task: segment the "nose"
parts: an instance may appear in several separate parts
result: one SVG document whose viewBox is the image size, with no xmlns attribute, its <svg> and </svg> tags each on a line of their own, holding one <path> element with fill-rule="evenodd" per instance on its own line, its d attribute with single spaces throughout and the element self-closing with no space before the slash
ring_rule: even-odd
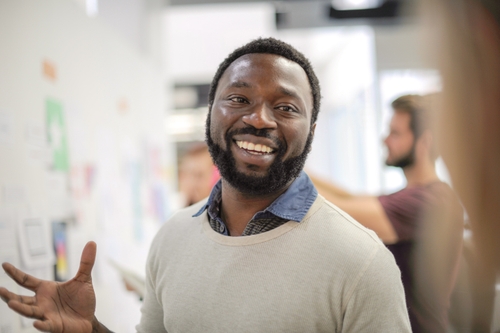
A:
<svg viewBox="0 0 500 333">
<path fill-rule="evenodd" d="M 277 127 L 277 124 L 274 117 L 273 110 L 264 104 L 262 104 L 255 107 L 248 113 L 243 116 L 243 121 L 244 123 L 253 127 L 257 129 L 273 129 Z"/>
</svg>

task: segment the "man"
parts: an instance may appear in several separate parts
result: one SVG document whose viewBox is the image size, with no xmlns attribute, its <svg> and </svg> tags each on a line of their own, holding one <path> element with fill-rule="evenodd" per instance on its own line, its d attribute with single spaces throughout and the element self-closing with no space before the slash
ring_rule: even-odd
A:
<svg viewBox="0 0 500 333">
<path fill-rule="evenodd" d="M 234 51 L 220 66 L 214 78 L 210 92 L 206 134 L 210 152 L 223 178 L 213 189 L 208 199 L 180 211 L 163 226 L 152 244 L 147 264 L 146 293 L 137 332 L 410 332 L 400 274 L 393 257 L 375 235 L 319 196 L 316 190 L 302 169 L 312 141 L 320 102 L 319 83 L 307 59 L 289 45 L 271 38 L 256 40 Z M 95 300 L 90 275 L 95 256 L 95 243 L 89 243 L 83 252 L 80 270 L 74 280 L 64 284 L 36 280 L 5 263 L 4 268 L 19 284 L 37 292 L 37 297 L 21 297 L 0 288 L 0 294 L 14 311 L 39 320 L 33 325 L 40 330 L 54 332 L 108 332 L 94 317 Z"/>
<path fill-rule="evenodd" d="M 205 198 L 210 194 L 212 188 L 220 177 L 217 169 L 213 164 L 207 145 L 204 143 L 199 143 L 190 147 L 184 155 L 180 158 L 178 184 L 179 182 L 179 191 L 182 197 L 183 204 L 182 207 L 186 207 L 196 203 Z"/>
<path fill-rule="evenodd" d="M 390 125 L 390 131 L 384 142 L 387 148 L 386 165 L 402 168 L 407 181 L 405 188 L 393 194 L 376 197 L 351 195 L 332 184 L 313 178 L 319 192 L 362 224 L 375 231 L 380 238 L 394 255 L 397 263 L 401 270 L 413 333 L 446 332 L 448 311 L 450 296 L 454 283 L 461 249 L 463 228 L 463 213 L 459 202 L 449 186 L 439 180 L 435 170 L 435 161 L 437 154 L 429 122 L 428 106 L 436 96 L 405 95 L 398 98 L 392 103 L 394 112 Z"/>
</svg>

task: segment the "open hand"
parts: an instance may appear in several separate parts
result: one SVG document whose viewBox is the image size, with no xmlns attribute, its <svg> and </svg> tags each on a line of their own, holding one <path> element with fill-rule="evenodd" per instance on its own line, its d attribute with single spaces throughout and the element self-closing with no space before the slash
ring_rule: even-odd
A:
<svg viewBox="0 0 500 333">
<path fill-rule="evenodd" d="M 7 263 L 2 264 L 3 269 L 19 285 L 34 292 L 35 296 L 22 296 L 11 292 L 4 288 L 0 288 L 0 296 L 12 310 L 28 318 L 36 319 L 33 326 L 40 331 L 58 333 L 66 332 L 77 333 L 90 333 L 97 322 L 94 316 L 96 303 L 91 274 L 96 255 L 96 243 L 88 242 L 83 250 L 79 269 L 74 278 L 63 283 L 38 279 L 23 272 L 12 265 Z"/>
</svg>

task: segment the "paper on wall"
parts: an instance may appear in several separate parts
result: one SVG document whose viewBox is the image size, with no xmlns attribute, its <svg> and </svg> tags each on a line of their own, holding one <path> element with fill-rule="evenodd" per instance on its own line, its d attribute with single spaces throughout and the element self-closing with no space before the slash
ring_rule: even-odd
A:
<svg viewBox="0 0 500 333">
<path fill-rule="evenodd" d="M 1 110 L 0 111 L 0 144 L 12 144 L 13 142 L 13 123 L 12 116 L 6 112 Z"/>
<path fill-rule="evenodd" d="M 56 100 L 48 98 L 46 101 L 47 136 L 52 155 L 52 169 L 60 171 L 67 172 L 69 169 L 68 143 L 66 129 L 66 124 L 62 104 Z"/>
<path fill-rule="evenodd" d="M 26 151 L 28 159 L 31 162 L 45 166 L 49 163 L 50 159 L 49 151 L 47 146 L 46 133 L 44 125 L 40 122 L 32 120 L 26 121 L 24 135 L 27 151 Z"/>
<path fill-rule="evenodd" d="M 54 264 L 54 255 L 53 250 L 51 247 L 50 236 L 46 221 L 39 217 L 23 217 L 18 224 L 18 238 L 20 250 L 20 255 L 24 267 L 31 269 L 50 266 Z"/>
</svg>

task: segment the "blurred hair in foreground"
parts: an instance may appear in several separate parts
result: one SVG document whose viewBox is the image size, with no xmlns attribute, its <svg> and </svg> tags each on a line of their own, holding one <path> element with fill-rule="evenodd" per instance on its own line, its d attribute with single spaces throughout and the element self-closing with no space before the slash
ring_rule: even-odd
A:
<svg viewBox="0 0 500 333">
<path fill-rule="evenodd" d="M 496 274 L 500 271 L 500 0 L 425 0 L 422 7 L 423 15 L 428 31 L 427 38 L 443 78 L 443 95 L 436 110 L 438 139 L 442 156 L 449 170 L 453 184 L 463 203 L 471 221 L 472 243 L 475 250 L 475 276 L 476 294 L 482 294 L 481 300 L 473 303 L 474 315 L 471 332 L 487 332 L 490 324 Z"/>
</svg>

